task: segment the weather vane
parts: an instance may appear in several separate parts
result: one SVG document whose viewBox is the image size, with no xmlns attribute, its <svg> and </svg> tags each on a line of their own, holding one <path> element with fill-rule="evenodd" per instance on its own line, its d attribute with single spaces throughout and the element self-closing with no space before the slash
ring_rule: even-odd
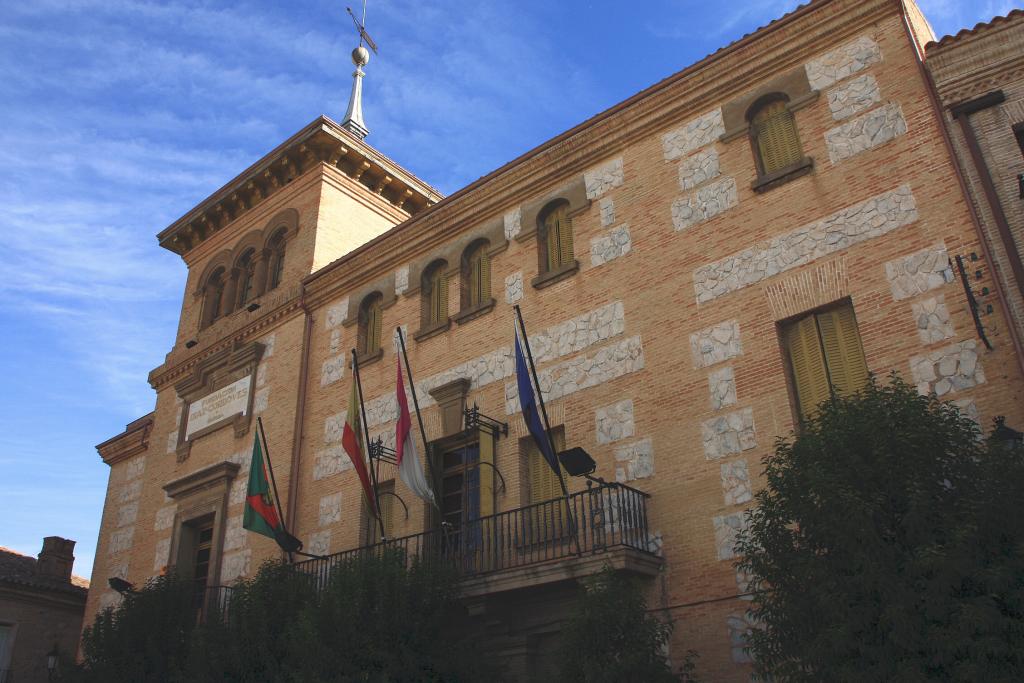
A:
<svg viewBox="0 0 1024 683">
<path fill-rule="evenodd" d="M 345 7 L 356 27 L 360 37 L 359 45 L 351 53 L 352 63 L 356 66 L 353 76 L 353 85 L 346 114 L 341 126 L 360 139 L 364 139 L 369 132 L 363 119 L 362 108 L 362 79 L 365 74 L 363 68 L 369 63 L 370 53 L 363 45 L 364 43 L 377 55 L 377 46 L 365 29 L 366 0 L 363 1 L 362 21 L 358 20 L 350 7 Z"/>
<path fill-rule="evenodd" d="M 363 0 L 362 17 L 361 21 L 357 19 L 350 7 L 346 7 L 346 9 L 356 27 L 360 37 L 360 47 L 364 42 L 376 55 L 378 52 L 376 44 L 365 30 L 366 0 Z"/>
</svg>

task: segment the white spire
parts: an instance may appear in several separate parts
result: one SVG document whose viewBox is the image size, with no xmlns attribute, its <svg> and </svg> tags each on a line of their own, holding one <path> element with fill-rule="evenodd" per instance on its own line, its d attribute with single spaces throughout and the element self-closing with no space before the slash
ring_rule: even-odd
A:
<svg viewBox="0 0 1024 683">
<path fill-rule="evenodd" d="M 361 45 L 352 51 L 351 59 L 356 68 L 353 74 L 353 84 L 347 111 L 341 126 L 361 139 L 366 137 L 369 132 L 363 120 L 362 107 L 362 79 L 365 73 L 361 68 L 369 62 L 369 51 Z"/>
</svg>

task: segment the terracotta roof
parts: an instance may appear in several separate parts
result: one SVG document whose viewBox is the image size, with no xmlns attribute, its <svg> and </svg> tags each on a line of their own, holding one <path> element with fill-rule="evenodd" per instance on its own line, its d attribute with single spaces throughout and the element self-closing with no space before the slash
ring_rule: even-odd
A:
<svg viewBox="0 0 1024 683">
<path fill-rule="evenodd" d="M 997 16 L 987 22 L 980 22 L 970 29 L 966 28 L 961 30 L 954 35 L 948 35 L 944 36 L 936 42 L 932 42 L 926 45 L 926 49 L 934 47 L 943 47 L 954 43 L 965 37 L 974 35 L 978 33 L 989 29 L 1018 17 L 1024 17 L 1024 10 L 1020 9 L 1014 9 L 1004 16 Z"/>
<path fill-rule="evenodd" d="M 89 580 L 72 574 L 70 583 L 39 575 L 36 571 L 37 559 L 7 548 L 0 546 L 0 582 L 11 583 L 41 589 L 63 591 L 84 594 L 89 586 Z"/>
</svg>

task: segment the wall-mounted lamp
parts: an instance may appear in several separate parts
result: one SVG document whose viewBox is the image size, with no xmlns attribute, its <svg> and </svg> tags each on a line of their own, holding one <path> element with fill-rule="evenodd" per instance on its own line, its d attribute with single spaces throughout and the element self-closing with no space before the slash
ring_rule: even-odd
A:
<svg viewBox="0 0 1024 683">
<path fill-rule="evenodd" d="M 125 595 L 134 592 L 134 585 L 126 580 L 119 577 L 109 577 L 108 582 L 110 587 L 121 595 Z"/>
<path fill-rule="evenodd" d="M 193 339 L 189 340 L 185 343 L 185 347 L 190 349 L 197 345 L 197 340 Z"/>
<path fill-rule="evenodd" d="M 57 643 L 55 643 L 52 650 L 45 655 L 47 659 L 46 664 L 47 664 L 48 680 L 53 682 L 59 663 L 59 652 Z"/>
<path fill-rule="evenodd" d="M 249 312 L 253 312 L 259 309 L 260 308 L 260 304 L 255 302 L 248 305 L 247 310 Z"/>
</svg>

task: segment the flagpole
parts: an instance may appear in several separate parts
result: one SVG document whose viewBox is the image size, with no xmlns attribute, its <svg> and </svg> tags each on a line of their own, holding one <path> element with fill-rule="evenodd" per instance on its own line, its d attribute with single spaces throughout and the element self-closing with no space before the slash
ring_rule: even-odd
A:
<svg viewBox="0 0 1024 683">
<path fill-rule="evenodd" d="M 366 453 L 369 457 L 370 442 L 360 377 L 356 350 L 352 348 L 352 366 L 355 383 L 356 382 L 366 446 Z M 374 496 L 374 500 L 370 501 L 375 510 L 380 532 L 381 540 L 387 540 L 379 504 L 378 489 L 376 473 L 371 460 L 369 466 Z"/>
<path fill-rule="evenodd" d="M 557 450 L 553 438 L 540 384 L 520 307 L 516 303 L 514 307 L 534 384 L 537 391 L 537 395 L 544 423 L 545 432 L 552 452 L 556 459 L 555 468 L 563 495 L 566 506 L 573 535 L 577 548 L 577 553 L 581 554 L 581 550 L 577 527 L 570 502 L 568 489 L 561 472 L 561 467 L 557 457 Z"/>
<path fill-rule="evenodd" d="M 435 491 L 439 490 L 437 484 L 434 468 L 431 463 L 430 450 L 426 437 L 426 433 L 421 414 L 414 382 L 411 372 L 411 368 L 409 364 L 403 333 L 401 327 L 397 327 L 396 329 L 399 340 L 401 352 L 405 365 L 411 393 L 423 444 L 424 444 L 424 454 L 425 466 L 429 469 L 430 477 L 433 482 Z M 436 492 L 434 504 L 440 509 L 436 499 Z"/>
<path fill-rule="evenodd" d="M 282 528 L 287 531 L 287 526 L 284 514 L 281 506 L 272 464 L 266 439 L 261 417 L 257 417 L 257 421 L 258 433 L 261 438 L 263 445 L 264 456 L 266 460 L 271 482 L 274 492 L 274 498 L 281 520 Z"/>
</svg>

